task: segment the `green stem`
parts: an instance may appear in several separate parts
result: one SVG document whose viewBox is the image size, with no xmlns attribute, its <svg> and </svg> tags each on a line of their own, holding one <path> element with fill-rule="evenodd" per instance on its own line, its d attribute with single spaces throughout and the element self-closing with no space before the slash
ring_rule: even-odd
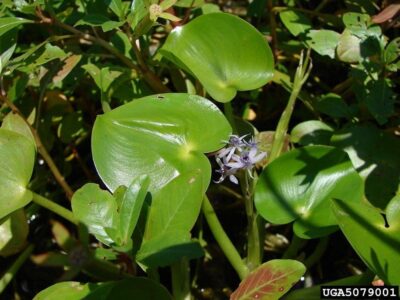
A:
<svg viewBox="0 0 400 300">
<path fill-rule="evenodd" d="M 242 177 L 241 184 L 242 194 L 244 195 L 245 203 L 245 207 L 246 211 L 248 228 L 247 229 L 247 266 L 250 271 L 254 269 L 260 265 L 262 261 L 262 250 L 260 234 L 260 219 L 257 214 L 254 207 L 253 190 L 249 174 L 246 171 L 244 177 Z"/>
<path fill-rule="evenodd" d="M 109 280 L 124 279 L 133 278 L 133 275 L 124 272 L 121 268 L 114 264 L 108 261 L 102 260 L 96 258 L 92 258 L 84 267 L 84 271 L 91 276 L 103 280 Z"/>
<path fill-rule="evenodd" d="M 323 237 L 325 238 L 321 238 L 316 247 L 313 253 L 304 261 L 304 265 L 309 269 L 317 262 L 319 261 L 321 257 L 324 253 L 328 245 L 329 239 L 329 237 Z"/>
<path fill-rule="evenodd" d="M 226 102 L 228 103 L 224 103 L 224 112 L 226 117 L 231 125 L 233 133 L 236 134 L 238 133 L 234 117 L 233 109 L 231 103 L 232 102 Z"/>
<path fill-rule="evenodd" d="M 285 139 L 289 124 L 294 108 L 296 100 L 303 85 L 307 79 L 310 73 L 311 69 L 311 64 L 309 60 L 310 52 L 308 52 L 303 64 L 303 52 L 294 78 L 293 88 L 290 95 L 289 100 L 285 109 L 281 116 L 275 132 L 274 140 L 269 158 L 270 163 L 280 155 L 283 148 Z"/>
<path fill-rule="evenodd" d="M 292 240 L 289 246 L 285 252 L 282 257 L 284 259 L 295 259 L 300 249 L 305 245 L 307 241 L 298 237 L 294 234 L 293 235 Z"/>
<path fill-rule="evenodd" d="M 20 268 L 29 257 L 33 251 L 34 247 L 31 243 L 18 257 L 15 261 L 2 277 L 0 280 L 0 294 L 1 294 L 14 277 Z"/>
<path fill-rule="evenodd" d="M 53 212 L 67 220 L 76 225 L 79 223 L 71 211 L 46 198 L 40 195 L 33 192 L 32 191 L 33 196 L 32 200 L 39 205 Z"/>
<path fill-rule="evenodd" d="M 228 260 L 236 271 L 240 278 L 240 279 L 244 279 L 248 275 L 249 271 L 247 267 L 243 262 L 238 252 L 224 230 L 216 215 L 216 214 L 207 196 L 205 196 L 203 200 L 202 209 L 204 215 L 206 219 L 210 229 L 214 237 L 224 253 Z"/>
<path fill-rule="evenodd" d="M 173 295 L 175 300 L 191 300 L 190 287 L 190 273 L 189 262 L 187 258 L 182 258 L 181 260 L 175 263 L 171 266 L 172 288 Z"/>
</svg>

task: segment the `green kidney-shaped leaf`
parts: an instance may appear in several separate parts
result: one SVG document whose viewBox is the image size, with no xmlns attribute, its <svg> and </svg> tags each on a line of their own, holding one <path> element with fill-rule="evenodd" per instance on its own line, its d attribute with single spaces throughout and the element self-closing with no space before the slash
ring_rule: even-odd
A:
<svg viewBox="0 0 400 300">
<path fill-rule="evenodd" d="M 378 209 L 364 203 L 346 203 L 335 199 L 333 207 L 339 226 L 354 249 L 371 270 L 376 274 L 387 284 L 396 285 L 400 285 L 400 274 L 398 271 L 398 266 L 400 262 L 399 254 L 400 244 L 400 224 L 399 217 L 400 197 L 396 197 L 390 203 L 387 210 L 387 216 L 390 220 L 387 225 L 382 215 Z M 391 218 L 395 214 L 397 218 Z"/>
<path fill-rule="evenodd" d="M 258 212 L 268 221 L 274 224 L 284 224 L 294 221 L 294 232 L 301 238 L 314 238 L 326 235 L 337 229 L 337 222 L 330 208 L 330 199 L 335 198 L 347 201 L 359 201 L 363 193 L 363 181 L 354 169 L 347 155 L 344 151 L 329 146 L 309 146 L 290 151 L 275 160 L 265 168 L 261 174 L 256 187 L 255 202 Z"/>
<path fill-rule="evenodd" d="M 0 213 L 0 219 L 12 212 L 23 207 L 31 201 L 32 197 L 32 192 L 25 188 L 30 180 L 33 170 L 35 158 L 35 146 L 30 139 L 19 133 L 2 128 L 0 128 Z"/>
<path fill-rule="evenodd" d="M 278 260 L 271 260 L 263 264 L 247 276 L 240 284 L 237 290 L 231 295 L 230 300 L 246 300 L 250 299 L 271 300 L 279 299 L 283 295 L 302 277 L 306 270 L 305 266 L 300 262 L 293 260 Z"/>
<path fill-rule="evenodd" d="M 252 90 L 262 86 L 272 79 L 274 66 L 272 53 L 264 37 L 250 24 L 235 16 L 222 13 L 211 13 L 196 18 L 185 26 L 175 28 L 169 35 L 164 45 L 160 51 L 165 57 L 196 76 L 211 96 L 216 100 L 222 102 L 232 101 L 238 91 Z"/>
<path fill-rule="evenodd" d="M 211 173 L 210 164 L 204 153 L 216 151 L 223 145 L 221 141 L 227 139 L 231 131 L 230 125 L 216 106 L 202 97 L 184 94 L 161 94 L 138 99 L 98 117 L 93 128 L 92 141 L 93 158 L 99 175 L 110 190 L 114 191 L 120 185 L 128 186 L 135 177 L 147 174 L 151 180 L 149 188 L 152 198 L 144 239 L 149 240 L 161 235 L 168 230 L 190 231 L 199 213 L 203 195 L 210 181 Z"/>
<path fill-rule="evenodd" d="M 61 299 L 66 300 L 79 300 L 83 299 L 88 300 L 96 300 L 100 299 L 104 300 L 125 299 L 131 299 L 133 296 L 135 299 L 158 300 L 172 300 L 171 296 L 165 288 L 159 284 L 149 279 L 140 277 L 129 279 L 127 279 L 115 282 L 93 283 L 84 284 L 77 282 L 61 282 L 53 285 L 42 291 L 34 297 L 34 300 L 57 300 Z"/>
</svg>

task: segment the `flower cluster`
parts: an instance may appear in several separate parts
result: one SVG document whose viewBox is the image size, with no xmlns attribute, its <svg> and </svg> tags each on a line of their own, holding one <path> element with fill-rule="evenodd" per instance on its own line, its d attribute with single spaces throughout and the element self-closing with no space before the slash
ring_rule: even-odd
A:
<svg viewBox="0 0 400 300">
<path fill-rule="evenodd" d="M 263 152 L 258 149 L 258 144 L 253 136 L 248 142 L 244 139 L 247 135 L 240 136 L 235 135 L 231 135 L 228 141 L 222 141 L 228 145 L 216 153 L 216 160 L 220 168 L 217 172 L 220 174 L 220 178 L 214 182 L 220 183 L 228 177 L 231 182 L 238 185 L 238 180 L 234 175 L 240 170 L 244 170 L 248 172 L 251 178 L 252 176 L 251 171 L 255 165 L 266 157 L 266 152 Z"/>
</svg>

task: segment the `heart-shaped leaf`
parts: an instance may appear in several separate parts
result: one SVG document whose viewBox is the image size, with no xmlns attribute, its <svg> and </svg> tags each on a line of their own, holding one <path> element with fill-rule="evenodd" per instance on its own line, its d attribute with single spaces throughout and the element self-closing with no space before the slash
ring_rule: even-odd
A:
<svg viewBox="0 0 400 300">
<path fill-rule="evenodd" d="M 12 212 L 23 207 L 31 201 L 32 197 L 32 192 L 26 189 L 32 174 L 35 160 L 35 146 L 30 139 L 18 133 L 0 127 L 0 213 L 0 219 Z"/>
<path fill-rule="evenodd" d="M 92 136 L 92 144 L 93 156 L 97 171 L 108 188 L 113 192 L 119 185 L 127 185 L 136 177 L 142 175 L 148 175 L 151 179 L 149 190 L 152 196 L 151 205 L 145 235 L 145 241 L 163 234 L 166 230 L 174 230 L 189 231 L 197 218 L 199 213 L 203 195 L 210 181 L 211 174 L 210 165 L 204 153 L 218 150 L 222 145 L 221 141 L 227 139 L 231 131 L 230 125 L 216 106 L 202 97 L 184 94 L 165 94 L 146 97 L 133 101 L 98 117 L 95 123 Z"/>
<path fill-rule="evenodd" d="M 271 300 L 279 299 L 283 295 L 302 277 L 306 270 L 305 266 L 300 262 L 293 260 L 271 260 L 263 264 L 247 276 L 240 284 L 237 290 L 231 295 L 230 300 L 246 300 L 250 299 Z"/>
<path fill-rule="evenodd" d="M 337 222 L 330 208 L 330 199 L 335 198 L 347 201 L 359 201 L 363 193 L 363 181 L 354 169 L 347 155 L 344 151 L 329 146 L 309 146 L 293 150 L 284 154 L 266 167 L 261 174 L 256 187 L 255 202 L 258 212 L 268 221 L 274 224 L 284 224 L 294 221 L 294 231 L 300 238 L 313 238 L 320 237 L 335 231 Z"/>
<path fill-rule="evenodd" d="M 169 35 L 164 45 L 160 51 L 162 55 L 198 78 L 209 94 L 216 100 L 222 102 L 232 101 L 238 91 L 244 91 L 259 88 L 272 79 L 274 68 L 274 63 L 272 53 L 264 37 L 250 24 L 235 16 L 222 13 L 211 13 L 196 18 L 185 26 L 175 28 Z"/>
<path fill-rule="evenodd" d="M 118 299 L 131 299 L 133 294 L 135 299 L 164 300 L 172 300 L 172 299 L 166 288 L 155 282 L 149 279 L 141 277 L 131 278 L 115 282 L 95 283 L 90 283 L 84 284 L 77 282 L 61 282 L 53 285 L 42 291 L 34 297 L 34 300 L 59 300 L 61 295 L 63 300 L 79 300 L 83 299 L 88 300 L 94 300 L 101 299 L 105 300 Z"/>
<path fill-rule="evenodd" d="M 387 224 L 379 210 L 368 204 L 362 203 L 353 203 L 336 200 L 334 202 L 333 210 L 338 221 L 339 226 L 354 249 L 371 270 L 376 274 L 387 284 L 396 285 L 400 285 L 400 273 L 398 273 L 400 241 L 400 219 L 398 218 L 400 213 L 400 197 L 398 196 L 391 201 L 386 211 Z"/>
</svg>

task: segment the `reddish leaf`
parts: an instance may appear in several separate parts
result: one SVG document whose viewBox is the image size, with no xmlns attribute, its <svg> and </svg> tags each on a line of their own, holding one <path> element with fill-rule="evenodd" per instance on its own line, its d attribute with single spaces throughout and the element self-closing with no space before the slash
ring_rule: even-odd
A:
<svg viewBox="0 0 400 300">
<path fill-rule="evenodd" d="M 384 9 L 376 15 L 372 17 L 372 21 L 375 23 L 383 23 L 391 19 L 393 19 L 400 10 L 400 4 L 390 4 Z"/>
<path fill-rule="evenodd" d="M 279 299 L 283 295 L 299 280 L 306 270 L 305 266 L 300 262 L 293 260 L 271 260 L 259 267 L 247 276 L 240 284 L 237 290 L 231 295 L 230 300 L 250 300 L 254 299 L 269 300 Z"/>
</svg>

